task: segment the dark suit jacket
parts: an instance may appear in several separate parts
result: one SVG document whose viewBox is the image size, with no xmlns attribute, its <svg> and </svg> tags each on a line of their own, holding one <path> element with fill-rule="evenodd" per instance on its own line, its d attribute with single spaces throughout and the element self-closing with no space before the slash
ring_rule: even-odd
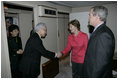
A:
<svg viewBox="0 0 118 79">
<path fill-rule="evenodd" d="M 85 55 L 84 68 L 84 72 L 83 77 L 87 77 L 85 78 L 90 77 L 88 78 L 93 77 L 95 78 L 100 77 L 112 77 L 112 60 L 114 52 L 115 45 L 115 41 L 114 36 L 111 30 L 104 24 L 101 25 L 101 26 L 97 28 L 95 32 L 93 32 L 92 36 L 91 36 L 89 41 L 88 43 L 87 50 Z"/>
<path fill-rule="evenodd" d="M 43 56 L 47 57 L 51 59 L 55 58 L 55 53 L 53 52 L 51 52 L 45 49 L 42 43 L 42 41 L 38 34 L 36 33 L 34 33 L 28 40 L 26 44 L 24 52 L 23 51 L 23 56 L 21 60 L 19 68 L 23 75 L 27 77 L 37 77 L 40 73 L 40 64 L 41 56 Z"/>
</svg>

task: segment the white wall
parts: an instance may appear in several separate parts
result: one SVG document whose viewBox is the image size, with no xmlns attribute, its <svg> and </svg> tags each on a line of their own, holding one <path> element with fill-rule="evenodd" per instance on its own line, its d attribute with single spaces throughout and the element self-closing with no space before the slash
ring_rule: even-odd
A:
<svg viewBox="0 0 118 79">
<path fill-rule="evenodd" d="M 88 16 L 90 9 L 92 6 L 87 6 L 89 7 L 82 7 L 76 8 L 72 8 L 72 12 L 70 14 L 70 20 L 77 19 L 80 21 L 81 26 L 81 30 L 86 33 L 89 34 L 88 31 L 87 24 L 88 26 Z M 115 38 L 115 52 L 117 52 L 117 4 L 115 3 L 113 4 L 107 4 L 102 6 L 106 6 L 104 7 L 108 8 L 108 14 L 107 21 L 106 25 L 111 29 L 114 34 Z"/>
<path fill-rule="evenodd" d="M 22 5 L 30 7 L 33 7 L 34 9 L 34 20 L 35 26 L 38 22 L 38 5 L 43 5 L 51 7 L 57 8 L 57 11 L 63 12 L 67 12 L 70 13 L 72 9 L 69 7 L 56 5 L 52 3 L 44 1 L 5 1 L 13 4 L 15 4 Z"/>
<path fill-rule="evenodd" d="M 26 43 L 29 37 L 30 37 L 30 33 L 32 29 L 32 12 L 27 12 L 29 13 L 19 13 L 19 25 L 21 37 L 22 42 L 22 46 L 23 50 L 24 50 Z"/>
</svg>

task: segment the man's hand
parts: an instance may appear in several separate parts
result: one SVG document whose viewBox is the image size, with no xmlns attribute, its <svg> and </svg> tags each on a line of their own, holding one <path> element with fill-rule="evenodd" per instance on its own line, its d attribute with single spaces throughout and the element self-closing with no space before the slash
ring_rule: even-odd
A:
<svg viewBox="0 0 118 79">
<path fill-rule="evenodd" d="M 59 58 L 63 55 L 62 54 L 61 52 L 57 52 L 56 55 L 57 58 Z"/>
</svg>

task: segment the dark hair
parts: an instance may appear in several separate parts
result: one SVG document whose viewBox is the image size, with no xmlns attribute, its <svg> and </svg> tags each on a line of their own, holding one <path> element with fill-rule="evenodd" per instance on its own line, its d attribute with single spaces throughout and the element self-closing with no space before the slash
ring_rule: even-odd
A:
<svg viewBox="0 0 118 79">
<path fill-rule="evenodd" d="M 78 30 L 80 30 L 80 25 L 79 21 L 75 19 L 75 20 L 70 21 L 68 24 L 68 25 L 72 24 L 73 26 L 77 27 Z"/>
<path fill-rule="evenodd" d="M 9 32 L 11 32 L 16 29 L 19 31 L 19 27 L 16 25 L 13 24 L 9 26 Z"/>
</svg>

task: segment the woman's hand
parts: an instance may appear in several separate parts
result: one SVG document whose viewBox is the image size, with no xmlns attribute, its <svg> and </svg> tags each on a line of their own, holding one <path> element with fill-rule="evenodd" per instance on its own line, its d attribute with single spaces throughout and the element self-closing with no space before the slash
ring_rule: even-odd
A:
<svg viewBox="0 0 118 79">
<path fill-rule="evenodd" d="M 59 58 L 63 55 L 62 54 L 61 52 L 57 52 L 56 55 L 57 58 Z"/>
<path fill-rule="evenodd" d="M 17 52 L 17 54 L 22 54 L 23 52 L 22 48 L 21 50 L 20 48 Z"/>
</svg>

